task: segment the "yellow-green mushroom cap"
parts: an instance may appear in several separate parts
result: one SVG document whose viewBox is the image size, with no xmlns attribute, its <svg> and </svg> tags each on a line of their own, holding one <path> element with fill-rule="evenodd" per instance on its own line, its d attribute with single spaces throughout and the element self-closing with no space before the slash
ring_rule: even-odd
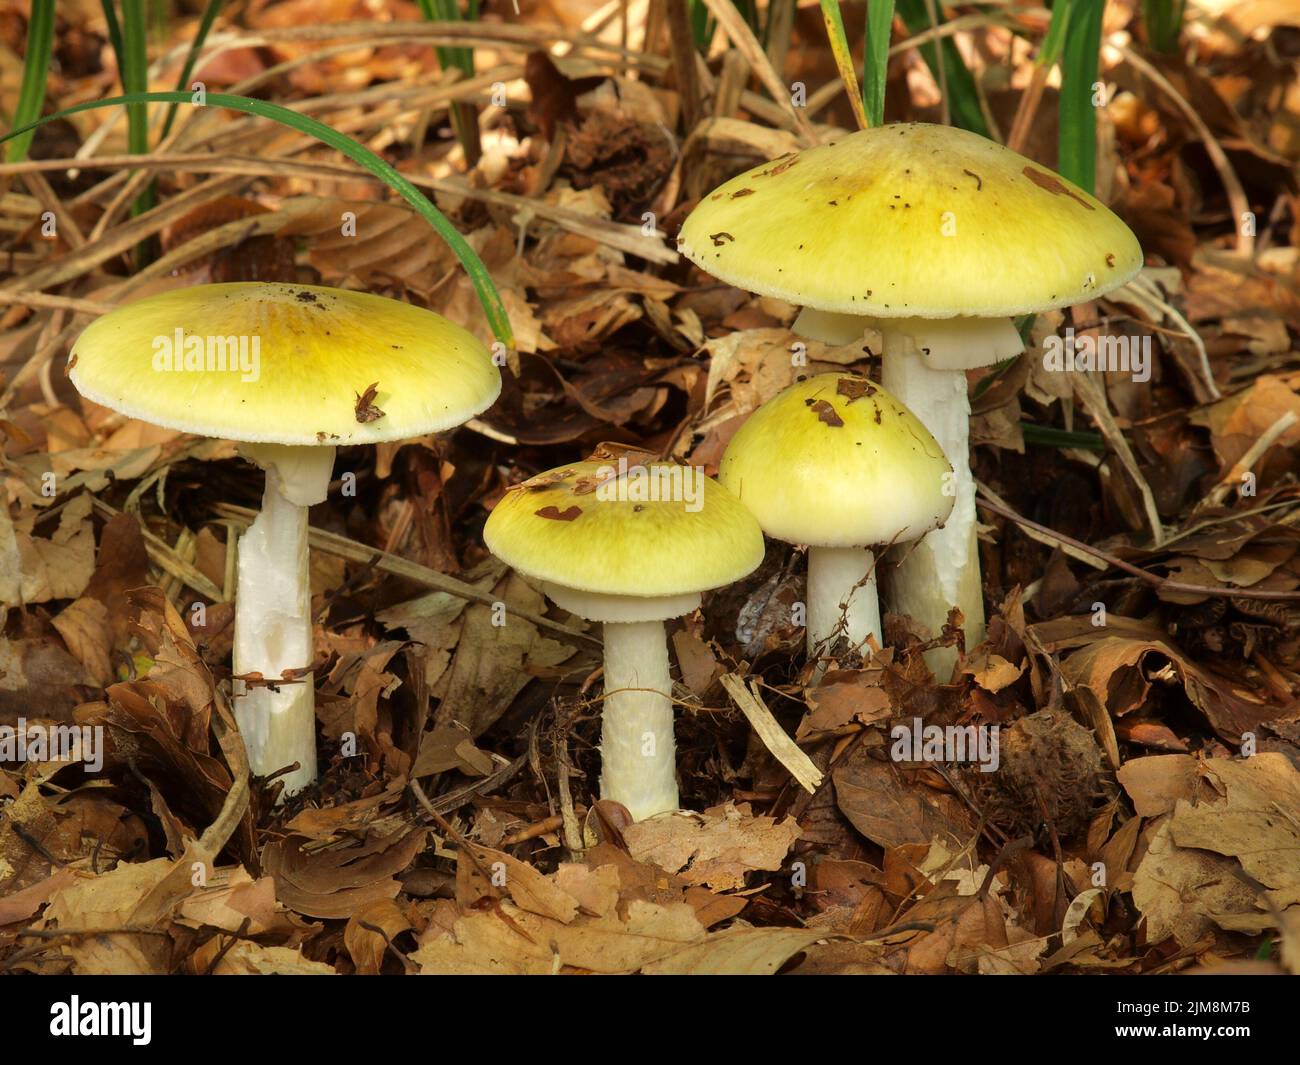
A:
<svg viewBox="0 0 1300 1065">
<path fill-rule="evenodd" d="M 585 461 L 551 470 L 511 489 L 492 511 L 485 525 L 484 540 L 493 554 L 524 575 L 546 583 L 548 592 L 556 587 L 601 597 L 683 600 L 742 578 L 758 566 L 764 554 L 763 534 L 753 515 L 728 491 L 697 468 L 660 461 L 628 466 L 622 476 L 616 463 Z M 617 616 L 583 613 L 595 620 L 648 620 L 648 615 L 634 611 Z M 569 610 L 575 597 L 552 596 Z M 670 610 L 660 617 L 677 616 Z"/>
<path fill-rule="evenodd" d="M 678 250 L 707 272 L 737 287 L 819 310 L 881 318 L 1005 317 L 1070 306 L 1129 281 L 1142 267 L 1142 251 L 1129 228 L 1101 202 L 1057 174 L 982 136 L 952 127 L 909 122 L 863 130 L 755 168 L 723 184 L 700 202 L 681 227 Z"/>
<path fill-rule="evenodd" d="M 766 534 L 787 542 L 818 547 L 864 547 L 914 539 L 945 522 L 953 507 L 954 497 L 946 493 L 953 471 L 938 443 L 921 422 L 890 394 L 864 377 L 829 372 L 793 384 L 750 415 L 731 440 L 720 464 L 719 479 L 756 517 Z"/>
<path fill-rule="evenodd" d="M 210 437 L 291 445 L 347 445 L 404 439 L 455 427 L 491 406 L 501 389 L 500 373 L 483 344 L 469 332 L 433 312 L 374 295 L 325 287 L 275 283 L 235 283 L 192 286 L 162 293 L 119 307 L 90 324 L 75 342 L 69 361 L 69 375 L 82 396 L 125 414 L 161 426 Z"/>
</svg>

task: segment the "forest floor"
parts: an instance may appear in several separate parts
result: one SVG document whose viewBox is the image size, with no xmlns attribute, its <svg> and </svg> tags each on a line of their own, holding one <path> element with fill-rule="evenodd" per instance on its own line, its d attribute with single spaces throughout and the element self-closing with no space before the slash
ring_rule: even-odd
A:
<svg viewBox="0 0 1300 1065">
<path fill-rule="evenodd" d="M 646 449 L 714 473 L 741 420 L 805 372 L 880 369 L 860 348 L 808 343 L 806 369 L 789 358 L 795 307 L 720 284 L 677 255 L 672 238 L 692 205 L 726 178 L 853 124 L 816 5 L 797 8 L 785 70 L 754 54 L 752 80 L 715 50 L 683 99 L 665 26 L 643 4 L 491 3 L 474 27 L 475 75 L 444 74 L 416 4 L 333 0 L 253 1 L 217 24 L 194 74 L 210 88 L 297 106 L 381 154 L 436 201 L 488 267 L 510 316 L 520 361 L 496 406 L 454 433 L 338 453 L 356 487 L 311 510 L 320 781 L 277 806 L 277 784 L 252 778 L 230 713 L 234 541 L 259 503 L 263 475 L 231 445 L 137 422 L 79 397 L 62 370 L 76 335 L 111 306 L 176 286 L 225 281 L 289 281 L 365 289 L 432 309 L 493 340 L 468 275 L 419 217 L 368 174 L 303 133 L 217 108 L 181 108 L 172 134 L 130 165 L 123 109 L 86 111 L 39 129 L 26 162 L 0 165 L 0 427 L 6 507 L 0 509 L 0 727 L 93 726 L 105 737 L 102 767 L 0 756 L 0 970 L 37 973 L 1063 972 L 1300 971 L 1300 184 L 1300 23 L 1285 4 L 1189 5 L 1184 50 L 1154 57 L 1137 40 L 1102 51 L 1097 192 L 1135 231 L 1147 257 L 1140 283 L 1035 321 L 1027 353 L 1008 367 L 970 373 L 988 640 L 965 650 L 953 677 L 932 677 L 908 619 L 887 615 L 884 652 L 813 678 L 790 607 L 803 599 L 803 552 L 772 540 L 762 567 L 671 627 L 682 813 L 635 824 L 599 794 L 600 664 L 599 629 L 566 614 L 485 550 L 482 523 L 508 486 L 607 446 Z M 60 3 L 47 111 L 122 92 L 100 5 Z M 1152 377 L 1046 372 L 1042 342 L 1069 327 L 1151 338 Z M 961 35 L 995 122 L 1009 129 L 1032 71 L 1030 48 L 1002 28 L 975 26 Z M 1002 771 L 890 759 L 891 725 L 1000 726 Z M 942 122 L 942 97 L 915 49 L 902 48 L 890 69 L 886 118 Z M 173 89 L 198 12 L 151 31 L 152 88 Z M 0 2 L 0 85 L 12 113 L 30 4 Z M 1020 152 L 1056 167 L 1055 87 L 1049 82 Z M 767 94 L 762 67 L 811 91 L 802 115 Z M 471 167 L 448 116 L 478 114 L 480 156 Z M 1106 34 L 1136 33 L 1136 5 L 1109 4 Z M 133 215 L 131 202 L 151 178 L 157 205 Z"/>
</svg>

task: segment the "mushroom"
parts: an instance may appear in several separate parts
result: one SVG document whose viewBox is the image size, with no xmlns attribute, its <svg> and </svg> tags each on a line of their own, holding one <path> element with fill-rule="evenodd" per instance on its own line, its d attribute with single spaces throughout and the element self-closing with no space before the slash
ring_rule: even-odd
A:
<svg viewBox="0 0 1300 1065">
<path fill-rule="evenodd" d="M 301 789 L 316 778 L 312 624 L 308 572 L 308 507 L 325 500 L 337 447 L 406 439 L 455 427 L 491 405 L 501 390 L 500 373 L 482 343 L 465 330 L 433 312 L 370 294 L 297 284 L 235 283 L 192 286 L 155 295 L 116 309 L 93 322 L 74 343 L 68 374 L 83 397 L 140 420 L 193 434 L 241 441 L 243 454 L 266 469 L 262 511 L 239 540 L 234 653 L 235 714 L 255 773 L 264 777 L 296 762 L 298 767 L 283 775 L 281 798 Z"/>
<path fill-rule="evenodd" d="M 800 335 L 834 344 L 851 343 L 872 325 L 883 333 L 883 383 L 936 437 L 957 473 L 955 507 L 948 522 L 916 545 L 892 575 L 893 605 L 938 635 L 953 605 L 961 609 L 967 648 L 984 638 L 984 611 L 975 541 L 974 482 L 969 469 L 967 370 L 1015 356 L 1023 347 L 1011 318 L 1092 299 L 1130 280 L 1142 266 L 1142 252 L 1131 230 L 1099 201 L 1063 178 L 992 141 L 961 129 L 911 122 L 867 129 L 752 169 L 721 186 L 700 202 L 682 226 L 677 247 L 702 269 L 731 284 L 804 307 L 793 327 Z M 955 651 L 942 647 L 926 656 L 936 673 L 947 674 L 955 661 Z"/>
<path fill-rule="evenodd" d="M 810 659 L 825 654 L 841 629 L 852 647 L 860 649 L 868 636 L 882 639 L 872 546 L 912 540 L 941 525 L 952 509 L 952 468 L 937 442 L 916 417 L 886 391 L 865 378 L 840 372 L 812 376 L 792 385 L 752 413 L 733 436 L 722 458 L 718 479 L 750 509 L 767 535 L 791 543 L 809 545 L 806 614 L 807 642 Z"/>
<path fill-rule="evenodd" d="M 548 597 L 571 614 L 603 623 L 604 665 L 600 794 L 623 804 L 637 821 L 678 808 L 670 676 L 664 622 L 699 608 L 702 592 L 731 583 L 753 571 L 763 559 L 764 543 L 758 523 L 738 500 L 699 469 L 654 460 L 630 466 L 621 458 L 619 466 L 590 460 L 543 473 L 509 490 L 485 522 L 484 539 L 491 552 L 526 577 L 538 581 Z"/>
</svg>

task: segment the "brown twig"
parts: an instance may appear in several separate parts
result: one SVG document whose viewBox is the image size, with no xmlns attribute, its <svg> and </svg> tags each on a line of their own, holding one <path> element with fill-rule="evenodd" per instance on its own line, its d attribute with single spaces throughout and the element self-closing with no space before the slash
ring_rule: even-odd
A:
<svg viewBox="0 0 1300 1065">
<path fill-rule="evenodd" d="M 666 0 L 666 10 L 674 75 L 680 95 L 684 129 L 688 132 L 694 129 L 701 116 L 701 95 L 688 7 L 686 0 Z"/>
<path fill-rule="evenodd" d="M 982 498 L 976 498 L 977 505 L 1021 525 L 1057 539 L 1075 549 L 1097 557 L 1110 565 L 1142 580 L 1161 590 L 1199 595 L 1271 601 L 1300 601 L 1300 591 L 1275 591 L 1205 586 L 1172 580 L 1140 568 L 1117 557 L 1024 517 L 1009 509 Z"/>
<path fill-rule="evenodd" d="M 474 846 L 447 821 L 434 807 L 417 780 L 411 779 L 408 786 L 426 812 L 467 857 L 481 875 L 491 883 L 493 878 L 491 870 L 487 869 L 474 852 Z"/>
<path fill-rule="evenodd" d="M 397 556 L 381 552 L 343 536 L 312 527 L 308 531 L 310 547 L 332 555 L 366 565 L 430 589 L 444 592 L 475 603 L 492 606 L 498 601 L 497 597 L 441 572 Z M 508 607 L 509 614 L 572 640 L 595 647 L 602 647 L 601 641 L 588 634 L 578 632 L 548 618 L 530 611 Z M 250 524 L 257 513 L 249 508 L 219 503 L 215 508 L 222 518 L 244 525 Z"/>
<path fill-rule="evenodd" d="M 520 756 L 494 773 L 460 789 L 442 795 L 435 801 L 429 801 L 425 795 L 424 803 L 428 803 L 428 808 L 436 811 L 440 814 L 452 812 L 472 799 L 474 795 L 491 791 L 509 781 L 523 766 L 529 760 L 526 754 Z M 415 791 L 418 798 L 425 793 L 417 785 Z"/>
<path fill-rule="evenodd" d="M 205 975 L 213 975 L 220 963 L 237 942 L 244 937 L 251 924 L 251 917 L 245 917 L 236 932 L 230 936 L 220 948 L 206 969 Z"/>
<path fill-rule="evenodd" d="M 513 845 L 530 840 L 554 831 L 564 825 L 564 814 L 556 814 L 526 826 L 511 833 L 502 840 L 502 846 Z M 574 808 L 574 813 L 580 817 L 585 816 L 588 811 L 586 807 L 578 803 Z"/>
<path fill-rule="evenodd" d="M 1223 503 L 1234 489 L 1240 488 L 1244 477 L 1258 461 L 1298 420 L 1295 411 L 1286 411 L 1260 436 L 1254 441 L 1248 449 L 1209 492 L 1200 506 L 1192 512 Z"/>
</svg>

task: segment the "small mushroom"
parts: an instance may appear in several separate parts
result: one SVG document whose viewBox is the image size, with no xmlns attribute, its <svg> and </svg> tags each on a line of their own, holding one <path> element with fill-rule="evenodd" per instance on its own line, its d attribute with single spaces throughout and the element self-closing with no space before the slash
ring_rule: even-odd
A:
<svg viewBox="0 0 1300 1065">
<path fill-rule="evenodd" d="M 636 821 L 678 808 L 670 675 L 664 621 L 690 613 L 701 604 L 701 592 L 734 582 L 757 568 L 764 554 L 763 536 L 755 519 L 732 494 L 697 468 L 652 461 L 628 470 L 589 460 L 539 475 L 531 481 L 539 487 L 516 486 L 496 505 L 484 527 L 484 539 L 491 552 L 524 576 L 539 582 L 545 594 L 562 608 L 582 618 L 603 623 L 604 663 L 600 795 L 624 804 Z"/>
<path fill-rule="evenodd" d="M 802 336 L 837 345 L 851 343 L 870 325 L 883 333 L 883 383 L 932 431 L 956 471 L 955 508 L 945 527 L 928 534 L 891 575 L 893 606 L 938 634 L 954 605 L 962 609 L 967 648 L 984 636 L 984 610 L 975 540 L 974 482 L 970 472 L 967 371 L 1015 356 L 1023 349 L 1011 318 L 1090 300 L 1129 281 L 1142 268 L 1142 251 L 1130 229 L 1096 198 L 994 141 L 957 128 L 910 122 L 864 130 L 794 155 L 799 165 L 779 174 L 765 164 L 728 181 L 700 202 L 681 227 L 678 249 L 709 274 L 742 288 L 803 306 L 793 330 Z M 955 661 L 955 650 L 940 647 L 926 655 L 932 669 L 945 678 Z M 732 199 L 731 192 L 761 182 L 762 197 Z M 723 231 L 735 234 L 736 240 L 715 248 L 707 235 Z"/>
<path fill-rule="evenodd" d="M 861 377 L 829 372 L 792 385 L 752 413 L 731 439 L 720 465 L 719 478 L 753 513 L 767 535 L 791 543 L 808 545 L 807 644 L 810 658 L 822 658 L 842 631 L 851 646 L 861 650 L 868 636 L 881 640 L 880 613 L 877 600 L 874 546 L 917 539 L 943 522 L 952 510 L 952 468 L 937 442 L 916 417 L 881 388 Z"/>
<path fill-rule="evenodd" d="M 69 361 L 71 379 L 83 397 L 144 421 L 198 435 L 240 441 L 243 454 L 266 469 L 262 511 L 239 540 L 233 667 L 236 676 L 260 675 L 269 685 L 236 682 L 234 709 L 254 773 L 265 777 L 297 761 L 299 768 L 281 776 L 284 797 L 317 778 L 308 548 L 308 507 L 325 500 L 337 446 L 406 439 L 455 427 L 492 405 L 501 388 L 500 374 L 484 346 L 470 333 L 435 313 L 371 294 L 294 284 L 238 283 L 203 285 L 173 290 L 122 306 L 94 321 L 78 338 Z"/>
</svg>

